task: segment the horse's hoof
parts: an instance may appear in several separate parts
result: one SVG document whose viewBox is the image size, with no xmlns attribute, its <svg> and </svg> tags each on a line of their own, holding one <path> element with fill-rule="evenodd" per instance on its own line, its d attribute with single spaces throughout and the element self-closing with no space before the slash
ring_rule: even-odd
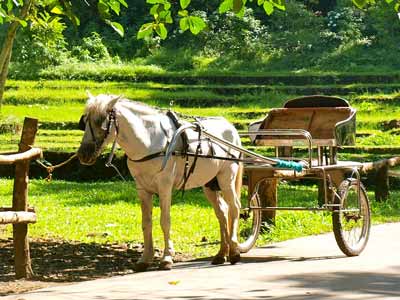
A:
<svg viewBox="0 0 400 300">
<path fill-rule="evenodd" d="M 240 258 L 240 253 L 239 251 L 235 251 L 235 252 L 230 254 L 229 256 L 229 260 L 232 265 L 233 265 L 240 261 L 241 257 Z"/>
<path fill-rule="evenodd" d="M 168 261 L 161 261 L 159 266 L 159 270 L 171 270 L 172 268 L 173 263 Z"/>
<path fill-rule="evenodd" d="M 134 268 L 135 272 L 143 272 L 147 270 L 150 265 L 150 264 L 142 262 L 137 262 L 136 264 L 135 262 Z"/>
<path fill-rule="evenodd" d="M 215 256 L 212 261 L 212 263 L 211 261 L 212 265 L 218 265 L 223 264 L 227 261 L 226 260 L 224 256 Z"/>
</svg>

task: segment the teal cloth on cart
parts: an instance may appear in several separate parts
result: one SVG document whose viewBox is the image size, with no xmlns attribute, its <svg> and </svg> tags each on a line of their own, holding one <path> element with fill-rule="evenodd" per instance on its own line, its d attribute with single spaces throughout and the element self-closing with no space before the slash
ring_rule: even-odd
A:
<svg viewBox="0 0 400 300">
<path fill-rule="evenodd" d="M 278 160 L 276 164 L 275 163 L 275 167 L 282 168 L 292 169 L 298 172 L 301 172 L 303 168 L 303 165 L 300 163 L 292 161 Z"/>
</svg>

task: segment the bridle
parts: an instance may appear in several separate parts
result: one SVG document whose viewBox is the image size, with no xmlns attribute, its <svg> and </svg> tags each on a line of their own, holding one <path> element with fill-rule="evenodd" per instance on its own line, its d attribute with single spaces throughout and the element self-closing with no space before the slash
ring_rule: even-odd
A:
<svg viewBox="0 0 400 300">
<path fill-rule="evenodd" d="M 92 136 L 93 143 L 95 144 L 95 153 L 101 148 L 101 146 L 107 138 L 111 132 L 113 124 L 115 126 L 116 134 L 112 147 L 111 151 L 105 164 L 106 167 L 110 167 L 114 168 L 118 175 L 125 181 L 125 179 L 119 170 L 112 162 L 116 148 L 118 132 L 119 130 L 118 125 L 116 119 L 116 111 L 113 109 L 109 111 L 108 110 L 106 120 L 106 124 L 103 123 L 101 128 L 104 130 L 104 137 L 102 141 L 98 141 L 95 136 L 93 128 L 88 115 L 82 115 L 79 122 L 78 126 L 80 130 L 85 131 L 86 129 L 86 123 L 85 118 L 89 121 L 88 125 Z"/>
<path fill-rule="evenodd" d="M 85 114 L 81 116 L 78 127 L 80 130 L 85 131 L 86 129 L 86 125 L 88 125 L 91 135 L 92 141 L 95 145 L 95 151 L 97 151 L 101 146 L 107 138 L 111 132 L 112 126 L 115 125 L 115 128 L 118 135 L 118 128 L 116 120 L 116 113 L 114 109 L 113 109 L 109 111 L 108 111 L 105 124 L 103 123 L 101 129 L 104 130 L 104 136 L 102 140 L 101 141 L 97 139 L 96 138 L 92 124 L 89 117 L 89 114 Z"/>
</svg>

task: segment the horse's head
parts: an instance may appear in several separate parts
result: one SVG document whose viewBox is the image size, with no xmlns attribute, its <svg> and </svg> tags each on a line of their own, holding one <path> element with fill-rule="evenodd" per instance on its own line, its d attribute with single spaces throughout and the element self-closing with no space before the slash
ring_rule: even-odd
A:
<svg viewBox="0 0 400 300">
<path fill-rule="evenodd" d="M 86 106 L 84 115 L 82 115 L 79 124 L 79 129 L 83 130 L 84 134 L 78 152 L 78 157 L 81 164 L 88 165 L 94 164 L 97 158 L 105 147 L 112 139 L 115 135 L 115 111 L 113 110 L 114 106 L 120 98 L 120 96 L 100 94 L 96 97 L 88 93 L 89 98 Z"/>
</svg>

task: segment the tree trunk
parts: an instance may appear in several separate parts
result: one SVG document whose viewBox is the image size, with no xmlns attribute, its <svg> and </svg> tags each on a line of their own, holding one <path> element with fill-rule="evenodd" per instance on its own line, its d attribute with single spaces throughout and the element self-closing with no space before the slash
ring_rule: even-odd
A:
<svg viewBox="0 0 400 300">
<path fill-rule="evenodd" d="M 17 22 L 13 22 L 8 29 L 7 35 L 4 42 L 1 54 L 0 55 L 0 109 L 1 111 L 3 101 L 3 97 L 5 86 L 6 81 L 8 74 L 8 70 L 9 64 L 11 57 L 12 48 L 13 46 L 16 34 L 16 30 L 18 26 L 12 26 L 12 25 Z"/>
<path fill-rule="evenodd" d="M 1 111 L 3 97 L 5 86 L 6 81 L 8 74 L 8 70 L 9 64 L 11 57 L 12 49 L 17 31 L 18 27 L 19 27 L 20 23 L 15 21 L 9 25 L 6 37 L 4 41 L 0 55 L 0 109 Z M 25 0 L 19 18 L 25 20 L 29 12 L 29 10 L 34 0 Z"/>
</svg>

